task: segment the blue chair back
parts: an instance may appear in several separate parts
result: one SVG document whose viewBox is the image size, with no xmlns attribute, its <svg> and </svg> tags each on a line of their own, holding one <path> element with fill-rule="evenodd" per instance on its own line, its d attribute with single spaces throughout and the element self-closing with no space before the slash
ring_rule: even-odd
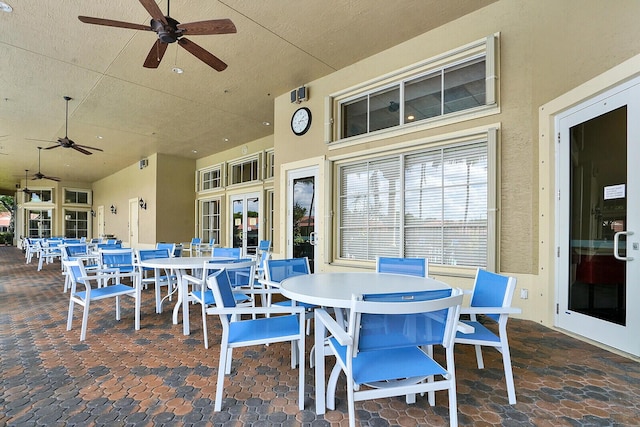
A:
<svg viewBox="0 0 640 427">
<path fill-rule="evenodd" d="M 65 238 L 64 240 L 63 238 L 63 243 L 66 244 L 77 244 L 82 243 L 81 240 L 82 239 L 69 238 Z"/>
<path fill-rule="evenodd" d="M 151 259 L 165 258 L 169 258 L 170 254 L 169 249 L 165 248 L 161 249 L 138 250 L 138 259 L 140 262 Z M 148 271 L 153 270 L 153 268 L 147 267 L 142 267 L 143 271 Z"/>
<path fill-rule="evenodd" d="M 130 272 L 134 270 L 134 260 L 133 249 L 126 248 L 124 249 L 101 250 L 100 255 L 101 265 L 106 268 L 118 268 L 121 273 Z"/>
<path fill-rule="evenodd" d="M 241 255 L 241 248 L 228 248 L 222 247 L 220 248 L 213 248 L 212 251 L 212 257 L 225 257 L 239 259 Z"/>
<path fill-rule="evenodd" d="M 428 273 L 428 262 L 426 258 L 405 258 L 383 257 L 378 257 L 376 263 L 376 271 L 380 273 L 401 274 L 422 277 L 427 277 Z"/>
<path fill-rule="evenodd" d="M 270 251 L 271 243 L 271 241 L 269 240 L 261 240 L 259 242 L 257 250 L 260 252 L 266 252 Z"/>
<path fill-rule="evenodd" d="M 174 256 L 174 254 L 176 246 L 174 243 L 157 243 L 156 245 L 156 249 L 164 249 L 168 250 L 169 254 L 169 256 Z"/>
<path fill-rule="evenodd" d="M 265 273 L 267 280 L 274 282 L 280 282 L 286 278 L 299 275 L 310 274 L 309 262 L 307 257 L 302 258 L 276 259 L 268 259 L 265 263 Z"/>
<path fill-rule="evenodd" d="M 508 295 L 508 291 L 509 277 L 487 271 L 486 270 L 478 269 L 472 296 L 470 303 L 470 307 L 497 307 L 510 306 L 512 295 Z M 500 315 L 496 314 L 485 314 L 497 322 L 499 319 Z"/>
<path fill-rule="evenodd" d="M 436 311 L 425 313 L 408 309 L 408 307 L 399 307 L 399 304 L 416 303 L 451 297 L 452 289 L 411 292 L 363 295 L 362 300 L 366 302 L 384 303 L 388 306 L 385 313 L 361 313 L 360 324 L 358 331 L 358 351 L 365 351 L 442 344 L 446 331 L 448 312 L 448 308 Z M 393 305 L 398 306 L 398 310 L 389 310 Z M 400 313 L 407 310 L 407 313 Z"/>
<path fill-rule="evenodd" d="M 195 237 L 191 239 L 191 245 L 199 244 L 201 243 L 201 239 L 199 237 Z"/>
<path fill-rule="evenodd" d="M 121 249 L 121 243 L 101 243 L 97 245 L 97 249 L 100 250 L 106 250 Z"/>
<path fill-rule="evenodd" d="M 69 259 L 75 259 L 73 258 L 79 255 L 86 255 L 88 252 L 88 248 L 86 244 L 72 244 L 70 245 L 65 245 L 64 248 L 66 255 Z"/>
<path fill-rule="evenodd" d="M 174 258 L 175 257 L 181 257 L 182 255 L 183 249 L 183 245 L 181 244 L 176 244 L 173 253 Z"/>
</svg>

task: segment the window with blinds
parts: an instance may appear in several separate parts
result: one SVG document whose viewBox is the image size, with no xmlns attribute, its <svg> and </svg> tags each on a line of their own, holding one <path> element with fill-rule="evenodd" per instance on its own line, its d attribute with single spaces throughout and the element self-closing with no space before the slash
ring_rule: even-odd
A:
<svg viewBox="0 0 640 427">
<path fill-rule="evenodd" d="M 382 157 L 339 166 L 339 240 L 338 255 L 340 259 L 373 260 L 378 256 L 427 257 L 431 264 L 487 267 L 488 239 L 488 189 L 489 177 L 487 140 L 459 145 L 435 147 L 414 152 Z"/>
<path fill-rule="evenodd" d="M 220 200 L 216 199 L 212 200 L 205 200 L 200 202 L 200 214 L 202 242 L 208 242 L 214 238 L 216 242 L 220 242 L 221 213 L 220 204 Z"/>
</svg>

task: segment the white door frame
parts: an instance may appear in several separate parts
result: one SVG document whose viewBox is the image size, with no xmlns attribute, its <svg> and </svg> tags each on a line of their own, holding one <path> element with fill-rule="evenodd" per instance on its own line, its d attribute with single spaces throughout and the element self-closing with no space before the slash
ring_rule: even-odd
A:
<svg viewBox="0 0 640 427">
<path fill-rule="evenodd" d="M 105 210 L 104 205 L 100 205 L 97 209 L 96 217 L 97 227 L 97 237 L 101 238 L 105 233 Z"/>
<path fill-rule="evenodd" d="M 640 286 L 635 278 L 640 277 L 640 253 L 638 249 L 640 237 L 640 173 L 636 163 L 640 153 L 640 78 L 636 78 L 581 103 L 555 117 L 555 127 L 558 134 L 558 143 L 556 147 L 556 187 L 558 191 L 558 201 L 556 205 L 556 215 L 555 238 L 558 249 L 555 271 L 557 309 L 554 323 L 561 328 L 634 355 L 640 356 L 640 340 L 629 338 L 637 336 L 640 331 L 640 311 L 636 310 L 640 302 Z M 627 256 L 635 259 L 626 262 L 626 325 L 621 325 L 597 319 L 568 309 L 568 289 L 570 258 L 568 236 L 570 196 L 569 181 L 567 170 L 569 159 L 568 129 L 572 126 L 624 105 L 627 106 L 627 221 L 625 229 L 636 233 L 627 237 Z"/>
<path fill-rule="evenodd" d="M 128 214 L 128 230 L 129 234 L 128 238 L 129 242 L 129 247 L 134 249 L 138 247 L 139 229 L 139 212 L 138 199 L 134 198 L 128 200 L 129 211 Z"/>
<path fill-rule="evenodd" d="M 263 230 L 259 229 L 264 225 L 262 202 L 263 194 L 259 191 L 233 194 L 228 196 L 228 206 L 229 218 L 228 222 L 229 226 L 227 230 L 228 234 L 229 248 L 233 245 L 234 234 L 235 230 L 234 216 L 233 205 L 234 201 L 242 200 L 244 206 L 243 213 L 243 219 L 242 221 L 245 226 L 245 230 L 243 233 L 243 241 L 241 249 L 243 256 L 247 255 L 247 245 L 246 230 L 249 225 L 248 223 L 247 210 L 247 199 L 252 198 L 257 198 L 258 202 L 258 241 L 263 234 Z"/>
<path fill-rule="evenodd" d="M 330 231 L 331 222 L 327 219 L 330 215 L 326 208 L 330 196 L 328 192 L 327 175 L 328 164 L 324 156 L 322 156 L 280 165 L 280 188 L 286 189 L 285 196 L 280 198 L 279 207 L 280 248 L 284 248 L 284 257 L 293 257 L 293 240 L 292 231 L 293 213 L 291 184 L 293 177 L 298 177 L 315 175 L 315 208 L 314 229 L 316 230 L 317 242 L 314 248 L 314 272 L 320 272 L 328 261 L 326 257 L 332 241 Z M 315 170 L 315 173 L 308 173 Z"/>
</svg>

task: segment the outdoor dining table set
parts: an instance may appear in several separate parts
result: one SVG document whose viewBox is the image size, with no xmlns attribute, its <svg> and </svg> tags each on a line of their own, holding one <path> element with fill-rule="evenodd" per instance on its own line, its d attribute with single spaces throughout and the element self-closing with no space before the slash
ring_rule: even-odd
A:
<svg viewBox="0 0 640 427">
<path fill-rule="evenodd" d="M 492 346 L 502 353 L 509 404 L 516 401 L 506 330 L 507 315 L 520 312 L 511 306 L 516 279 L 478 269 L 468 303 L 463 309 L 463 291 L 428 276 L 428 261 L 418 258 L 378 258 L 375 272 L 324 272 L 311 274 L 307 258 L 271 259 L 267 256 L 241 259 L 234 256 L 221 256 L 212 251 L 212 256 L 139 258 L 138 269 L 154 269 L 154 276 L 173 277 L 178 294 L 172 315 L 172 324 L 177 324 L 182 310 L 182 335 L 190 335 L 189 312 L 191 304 L 198 304 L 202 312 L 204 343 L 208 348 L 206 317 L 213 314 L 219 317 L 222 328 L 214 410 L 222 410 L 225 377 L 231 370 L 233 348 L 287 342 L 291 343 L 291 368 L 298 367 L 299 408 L 304 410 L 305 368 L 305 343 L 312 318 L 314 339 L 308 362 L 314 367 L 316 414 L 325 414 L 326 408 L 335 409 L 335 395 L 339 376 L 345 374 L 350 427 L 356 425 L 355 401 L 403 395 L 408 403 L 415 403 L 417 395 L 426 395 L 430 405 L 435 406 L 435 391 L 447 390 L 450 425 L 457 425 L 457 410 L 454 344 L 475 345 L 478 367 L 483 368 L 481 346 Z M 81 339 L 85 337 L 89 294 L 111 289 L 115 297 L 127 295 L 135 299 L 135 328 L 139 329 L 142 280 L 140 273 L 134 277 L 131 285 L 122 284 L 117 276 L 114 285 L 92 288 L 88 286 L 80 292 L 72 285 L 68 330 L 71 326 L 74 301 L 86 304 Z M 86 274 L 80 261 L 68 261 L 74 282 Z M 434 346 L 444 349 L 445 363 L 434 359 Z M 336 363 L 326 379 L 324 360 L 328 358 Z M 486 322 L 496 322 L 498 330 L 485 327 Z M 460 319 L 461 313 L 468 315 L 468 319 Z M 483 314 L 482 322 L 475 316 Z M 119 305 L 115 313 L 119 320 Z"/>
</svg>

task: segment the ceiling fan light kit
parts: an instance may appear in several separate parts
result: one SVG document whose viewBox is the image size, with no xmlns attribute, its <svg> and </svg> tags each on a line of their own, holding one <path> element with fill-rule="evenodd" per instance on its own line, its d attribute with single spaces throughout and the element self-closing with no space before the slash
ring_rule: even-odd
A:
<svg viewBox="0 0 640 427">
<path fill-rule="evenodd" d="M 230 19 L 221 19 L 187 23 L 182 24 L 170 16 L 170 0 L 167 1 L 167 15 L 165 16 L 154 0 L 138 0 L 152 18 L 148 26 L 138 24 L 93 17 L 77 16 L 81 22 L 90 24 L 122 28 L 155 32 L 158 37 L 148 54 L 143 64 L 144 68 L 158 68 L 167 48 L 168 44 L 177 42 L 179 45 L 201 61 L 218 71 L 222 71 L 227 68 L 227 64 L 200 46 L 183 36 L 226 34 L 237 33 L 236 27 Z M 176 67 L 173 71 L 180 74 L 180 69 Z"/>
</svg>

